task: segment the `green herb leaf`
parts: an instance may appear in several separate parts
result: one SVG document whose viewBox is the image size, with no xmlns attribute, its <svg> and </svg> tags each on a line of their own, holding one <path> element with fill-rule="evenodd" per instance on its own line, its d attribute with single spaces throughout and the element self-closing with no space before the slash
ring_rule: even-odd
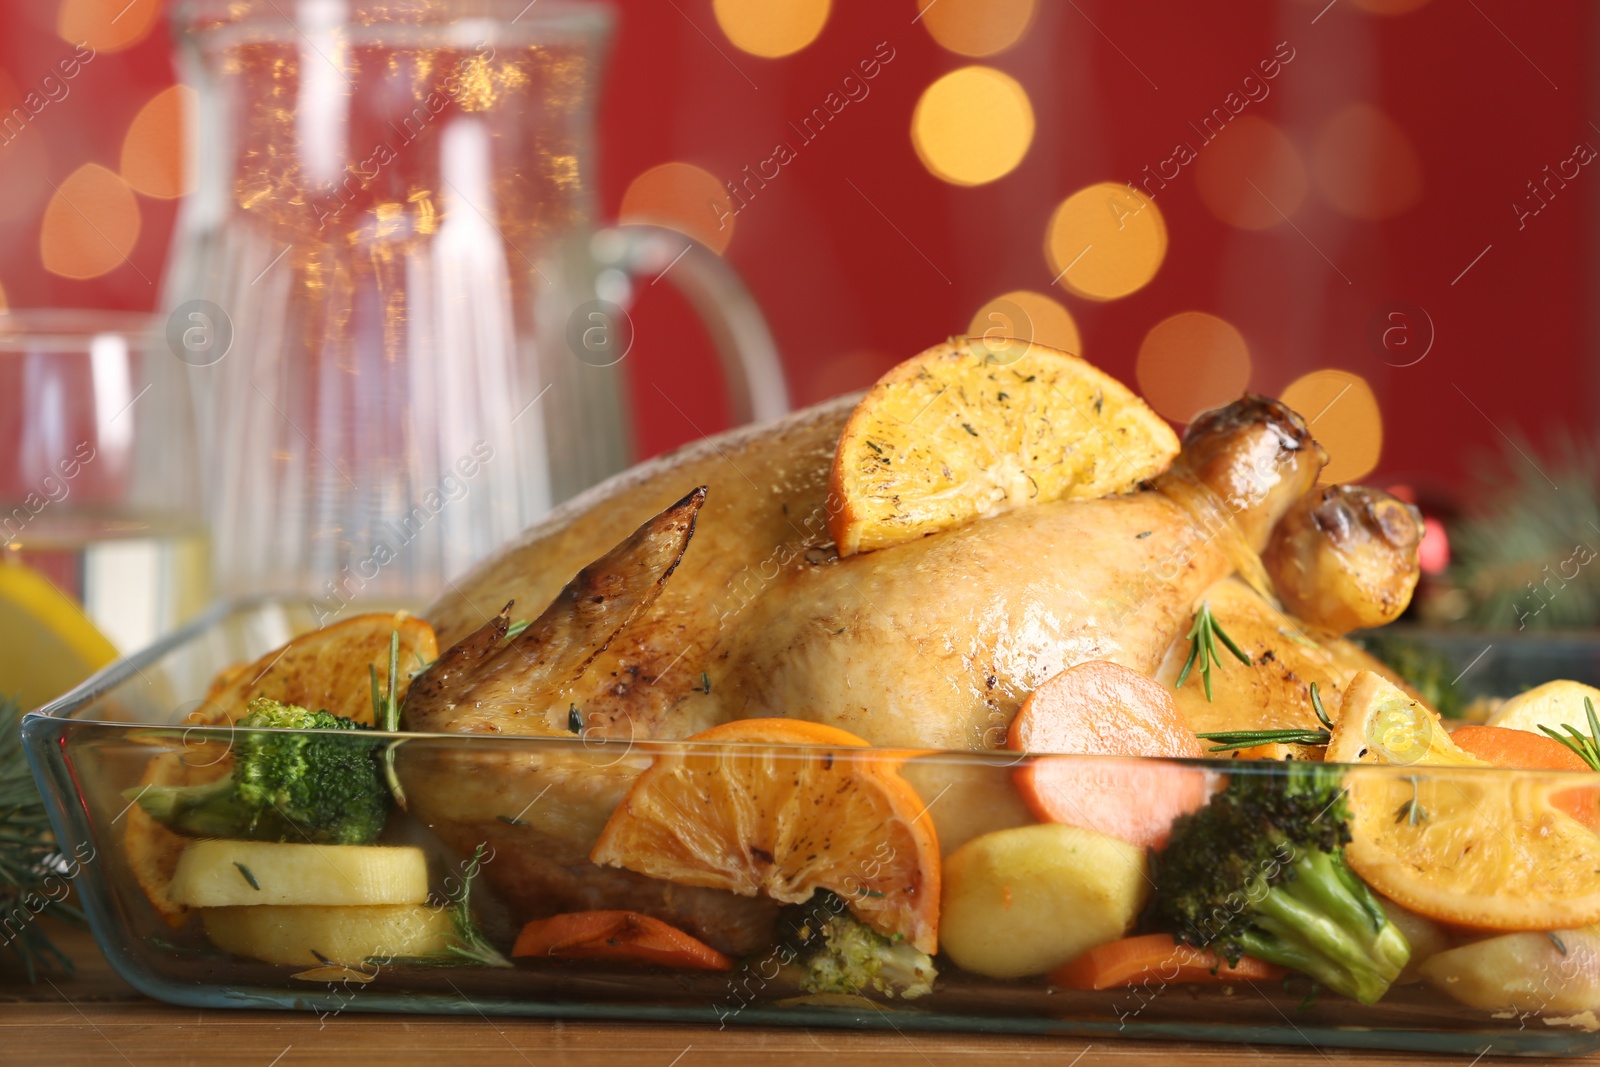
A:
<svg viewBox="0 0 1600 1067">
<path fill-rule="evenodd" d="M 1396 812 L 1395 822 L 1407 821 L 1412 827 L 1427 819 L 1427 812 L 1421 807 L 1418 795 L 1418 778 L 1414 776 L 1409 776 L 1413 791 L 1413 797 L 1398 808 Z"/>
<path fill-rule="evenodd" d="M 519 636 L 531 625 L 534 620 L 522 620 L 511 624 L 506 633 L 505 639 L 508 641 L 513 640 Z"/>
<path fill-rule="evenodd" d="M 473 881 L 479 872 L 486 843 L 480 843 L 463 871 L 461 888 L 458 896 L 448 907 L 453 926 L 453 933 L 443 953 L 412 957 L 395 957 L 385 961 L 374 958 L 367 962 L 401 963 L 419 966 L 456 966 L 477 965 L 510 969 L 513 965 L 484 936 L 470 909 L 470 894 Z"/>
<path fill-rule="evenodd" d="M 1317 718 L 1329 732 L 1334 728 L 1323 704 L 1319 692 L 1318 683 L 1312 682 L 1310 686 L 1310 697 L 1314 712 Z"/>
<path fill-rule="evenodd" d="M 260 891 L 260 886 L 252 871 L 245 865 L 235 860 L 233 864 L 235 866 L 252 889 L 256 891 Z"/>
<path fill-rule="evenodd" d="M 1567 733 L 1568 737 L 1544 724 L 1539 724 L 1539 729 L 1576 753 L 1591 769 L 1600 771 L 1600 720 L 1590 698 L 1586 696 L 1584 702 L 1590 729 L 1588 736 L 1569 724 L 1564 724 L 1563 728 Z"/>
<path fill-rule="evenodd" d="M 1278 730 L 1232 731 L 1197 733 L 1196 738 L 1217 742 L 1207 751 L 1212 752 L 1247 749 L 1269 744 L 1293 744 L 1313 746 L 1326 746 L 1331 738 L 1326 730 L 1284 729 Z"/>
<path fill-rule="evenodd" d="M 379 721 L 386 732 L 399 731 L 400 719 L 398 696 L 400 634 L 396 629 L 391 635 L 387 688 L 382 705 L 382 717 Z M 382 758 L 383 775 L 387 786 L 397 805 L 403 810 L 408 810 L 408 801 L 395 769 L 394 757 L 395 751 L 402 742 L 397 740 L 385 746 Z M 376 675 L 374 670 L 374 699 L 376 708 Z"/>
<path fill-rule="evenodd" d="M 1190 652 L 1175 683 L 1175 688 L 1181 688 L 1193 668 L 1198 664 L 1207 700 L 1212 701 L 1213 695 L 1211 672 L 1213 665 L 1219 662 L 1221 658 L 1217 648 L 1218 639 L 1237 658 L 1247 666 L 1253 665 L 1253 661 L 1226 633 L 1213 617 L 1208 603 L 1203 602 L 1195 612 L 1193 624 L 1186 638 L 1192 642 Z"/>
<path fill-rule="evenodd" d="M 384 709 L 383 728 L 390 732 L 397 731 L 399 727 L 398 681 L 399 667 L 398 669 L 400 636 L 397 629 L 391 633 L 390 651 Z"/>
</svg>

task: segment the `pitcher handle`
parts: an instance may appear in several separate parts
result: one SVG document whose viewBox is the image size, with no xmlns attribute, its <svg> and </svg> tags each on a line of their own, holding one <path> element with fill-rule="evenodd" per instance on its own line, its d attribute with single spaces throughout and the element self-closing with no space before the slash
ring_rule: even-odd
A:
<svg viewBox="0 0 1600 1067">
<path fill-rule="evenodd" d="M 654 226 L 630 224 L 599 230 L 590 241 L 591 253 L 599 268 L 620 270 L 632 276 L 652 276 L 670 281 L 688 300 L 710 332 L 728 388 L 735 423 L 771 420 L 790 410 L 789 395 L 776 345 L 761 311 L 735 271 L 718 254 L 679 232 Z"/>
</svg>

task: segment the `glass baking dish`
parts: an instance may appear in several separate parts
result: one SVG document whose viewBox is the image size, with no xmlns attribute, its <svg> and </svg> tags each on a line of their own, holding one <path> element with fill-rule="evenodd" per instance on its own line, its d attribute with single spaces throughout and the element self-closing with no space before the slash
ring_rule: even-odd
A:
<svg viewBox="0 0 1600 1067">
<path fill-rule="evenodd" d="M 459 958 L 446 967 L 415 962 L 404 947 L 349 961 L 307 951 L 296 963 L 273 964 L 228 953 L 207 939 L 216 909 L 195 909 L 169 923 L 139 888 L 128 829 L 141 781 L 153 766 L 216 766 L 238 741 L 237 729 L 184 726 L 218 669 L 260 656 L 313 625 L 309 611 L 277 601 L 224 604 L 139 655 L 120 661 L 24 721 L 26 747 L 89 922 L 104 954 L 127 981 L 152 997 L 182 1006 L 298 1009 L 326 1016 L 353 1011 L 678 1021 L 708 1025 L 789 1025 L 1207 1040 L 1494 1054 L 1565 1055 L 1600 1049 L 1600 928 L 1559 931 L 1519 942 L 1528 974 L 1506 1004 L 1473 1008 L 1427 983 L 1399 981 L 1377 1002 L 1367 1006 L 1292 976 L 1190 984 L 1158 969 L 1099 990 L 1066 989 L 1047 976 L 986 978 L 940 955 L 932 992 L 911 1000 L 878 994 L 806 993 L 782 944 L 796 930 L 792 915 L 758 898 L 671 886 L 587 864 L 593 839 L 646 768 L 697 758 L 730 768 L 760 765 L 769 780 L 846 773 L 896 774 L 915 791 L 938 834 L 947 903 L 960 879 L 975 894 L 983 881 L 954 857 L 984 835 L 1037 825 L 1016 796 L 1017 774 L 1049 760 L 1099 782 L 1142 781 L 1150 793 L 1180 782 L 1216 789 L 1232 774 L 1288 774 L 1288 764 L 807 747 L 708 746 L 695 743 L 470 735 L 328 733 L 349 744 L 388 745 L 411 809 L 390 814 L 381 842 L 422 850 L 431 901 L 460 900 L 463 875 L 475 873 L 470 909 L 493 950 L 509 956 L 521 924 L 583 896 L 604 899 L 608 877 L 635 877 L 629 908 L 659 901 L 681 926 L 737 950 L 728 971 L 693 971 L 598 959 L 516 957 L 503 967 Z M 1345 771 L 1350 797 L 1387 802 L 1402 789 L 1448 818 L 1454 795 L 1469 796 L 1483 825 L 1495 824 L 1481 809 L 1583 790 L 1584 776 L 1563 772 L 1362 766 Z M 969 958 L 1034 952 L 1032 971 L 1053 969 L 1081 917 L 1057 906 L 1062 922 L 1017 930 L 1030 904 L 1020 896 L 1015 921 L 1009 881 L 986 949 L 964 951 Z M 1484 938 L 1437 925 L 1412 945 L 1459 946 Z M 1122 859 L 1137 870 L 1134 905 L 1149 893 L 1149 855 L 1127 845 Z M 874 897 L 877 863 L 835 888 Z M 1445 972 L 1469 986 L 1483 983 L 1483 960 Z M 948 902 L 940 939 L 947 951 L 959 941 Z M 235 894 L 268 878 L 239 864 Z M 892 862 L 896 849 L 879 847 L 876 860 Z"/>
</svg>

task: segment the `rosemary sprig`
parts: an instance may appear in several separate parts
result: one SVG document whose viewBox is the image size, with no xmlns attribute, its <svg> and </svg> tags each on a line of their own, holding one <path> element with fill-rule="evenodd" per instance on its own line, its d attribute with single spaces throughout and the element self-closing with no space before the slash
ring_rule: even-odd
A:
<svg viewBox="0 0 1600 1067">
<path fill-rule="evenodd" d="M 1312 682 L 1310 688 L 1313 710 L 1324 729 L 1291 728 L 1274 730 L 1228 731 L 1195 734 L 1199 739 L 1217 742 L 1209 751 L 1219 752 L 1252 748 L 1268 744 L 1293 744 L 1313 746 L 1327 746 L 1331 737 L 1332 723 L 1323 706 L 1317 683 Z"/>
<path fill-rule="evenodd" d="M 513 966 L 484 936 L 470 909 L 470 894 L 473 880 L 479 872 L 486 845 L 481 842 L 463 871 L 460 893 L 448 908 L 453 927 L 453 936 L 441 953 L 413 957 L 373 958 L 366 961 L 376 963 L 400 963 L 419 966 L 458 966 L 475 964 L 489 967 L 509 968 Z"/>
<path fill-rule="evenodd" d="M 535 620 L 527 619 L 512 623 L 507 630 L 505 637 L 507 641 L 513 640 L 526 630 Z"/>
<path fill-rule="evenodd" d="M 1590 730 L 1588 736 L 1569 724 L 1563 724 L 1563 729 L 1571 736 L 1565 736 L 1542 723 L 1539 727 L 1541 731 L 1560 742 L 1578 755 L 1591 769 L 1600 771 L 1600 720 L 1590 698 L 1585 695 L 1584 702 Z"/>
<path fill-rule="evenodd" d="M 1207 751 L 1214 752 L 1248 749 L 1268 744 L 1292 744 L 1314 746 L 1324 746 L 1328 744 L 1331 735 L 1325 730 L 1291 729 L 1274 730 L 1232 731 L 1201 733 L 1194 735 L 1200 739 L 1217 742 Z"/>
<path fill-rule="evenodd" d="M 398 732 L 400 721 L 400 709 L 397 697 L 399 672 L 399 650 L 400 636 L 397 630 L 392 632 L 391 638 L 386 690 L 381 690 L 376 667 L 369 664 L 374 724 L 386 732 Z M 408 801 L 395 771 L 394 752 L 401 742 L 395 741 L 386 746 L 382 759 L 382 768 L 385 780 L 392 796 L 402 810 L 408 810 Z"/>
<path fill-rule="evenodd" d="M 1395 823 L 1405 821 L 1414 826 L 1427 819 L 1427 812 L 1421 807 L 1418 791 L 1419 782 L 1417 776 L 1409 776 L 1413 791 L 1413 797 L 1404 803 L 1396 810 Z"/>
<path fill-rule="evenodd" d="M 1314 713 L 1325 729 L 1331 733 L 1333 725 L 1325 709 L 1320 696 L 1318 683 L 1310 682 L 1310 697 Z"/>
<path fill-rule="evenodd" d="M 1208 702 L 1212 699 L 1211 671 L 1213 664 L 1220 662 L 1220 655 L 1216 646 L 1219 639 L 1227 649 L 1245 665 L 1253 665 L 1253 661 L 1229 636 L 1215 620 L 1207 603 L 1203 602 L 1195 612 L 1193 624 L 1185 639 L 1191 640 L 1191 649 L 1175 684 L 1175 688 L 1181 688 L 1197 662 Z"/>
</svg>

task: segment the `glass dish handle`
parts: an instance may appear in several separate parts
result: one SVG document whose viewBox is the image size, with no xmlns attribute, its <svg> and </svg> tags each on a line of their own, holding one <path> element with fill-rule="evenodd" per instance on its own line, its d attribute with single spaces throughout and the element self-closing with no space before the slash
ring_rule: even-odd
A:
<svg viewBox="0 0 1600 1067">
<path fill-rule="evenodd" d="M 715 252 L 681 233 L 654 226 L 629 224 L 599 230 L 590 241 L 591 254 L 602 273 L 614 269 L 633 277 L 665 278 L 686 297 L 708 329 L 717 352 L 727 386 L 735 424 L 774 419 L 790 409 L 788 391 L 776 345 L 760 309 L 734 270 Z"/>
</svg>

